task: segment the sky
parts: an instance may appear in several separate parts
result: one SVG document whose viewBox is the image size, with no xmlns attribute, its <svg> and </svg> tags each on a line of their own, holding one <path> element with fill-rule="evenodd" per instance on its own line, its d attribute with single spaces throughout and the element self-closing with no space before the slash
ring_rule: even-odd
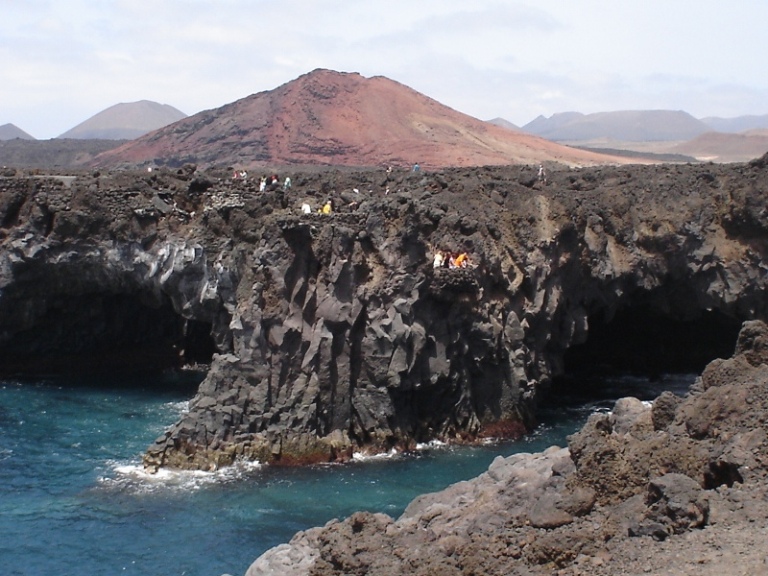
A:
<svg viewBox="0 0 768 576">
<path fill-rule="evenodd" d="M 317 68 L 389 77 L 457 110 L 483 120 L 502 118 L 521 126 L 540 116 L 570 111 L 586 113 L 620 110 L 683 110 L 698 118 L 768 114 L 768 75 L 765 71 L 765 55 L 768 51 L 768 2 L 764 0 L 696 0 L 527 0 L 66 0 L 0 0 L 0 125 L 11 123 L 39 139 L 54 138 L 114 104 L 148 100 L 171 105 L 189 115 L 275 88 Z"/>
</svg>

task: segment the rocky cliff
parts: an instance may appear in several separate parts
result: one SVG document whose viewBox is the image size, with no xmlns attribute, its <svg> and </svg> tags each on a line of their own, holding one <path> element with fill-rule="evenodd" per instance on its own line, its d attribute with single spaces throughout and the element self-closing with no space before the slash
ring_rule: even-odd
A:
<svg viewBox="0 0 768 576">
<path fill-rule="evenodd" d="M 284 576 L 359 574 L 374 576 L 391 574 L 502 575 L 506 574 L 580 576 L 663 574 L 708 576 L 765 573 L 764 543 L 768 488 L 768 437 L 764 426 L 768 411 L 768 326 L 755 320 L 744 324 L 734 356 L 711 362 L 684 399 L 666 392 L 649 405 L 631 397 L 619 400 L 611 413 L 593 414 L 581 431 L 569 437 L 567 448 L 553 447 L 541 453 L 498 457 L 485 473 L 470 481 L 458 483 L 441 492 L 417 497 L 397 520 L 386 515 L 361 512 L 297 534 L 290 542 L 269 550 L 254 562 L 245 576 L 279 575 Z"/>
<path fill-rule="evenodd" d="M 147 449 L 147 467 L 212 468 L 241 458 L 290 463 L 345 459 L 355 450 L 381 451 L 435 438 L 458 441 L 520 434 L 534 424 L 536 402 L 562 371 L 594 367 L 663 371 L 678 362 L 697 369 L 716 356 L 731 353 L 741 321 L 765 317 L 768 157 L 746 165 L 634 166 L 554 170 L 541 180 L 532 166 L 472 168 L 426 172 L 342 171 L 290 172 L 293 187 L 270 186 L 260 193 L 258 178 L 232 179 L 231 173 L 200 172 L 190 165 L 176 171 L 93 173 L 54 178 L 8 175 L 0 181 L 0 357 L 4 373 L 125 369 L 160 369 L 210 363 L 210 369 L 184 417 Z M 469 253 L 472 265 L 462 270 L 432 269 L 436 249 Z M 331 215 L 315 212 L 329 198 L 336 204 Z"/>
</svg>

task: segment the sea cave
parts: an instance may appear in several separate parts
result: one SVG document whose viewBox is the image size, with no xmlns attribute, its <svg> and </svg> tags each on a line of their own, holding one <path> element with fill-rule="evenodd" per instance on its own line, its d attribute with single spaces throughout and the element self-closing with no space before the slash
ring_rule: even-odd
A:
<svg viewBox="0 0 768 576">
<path fill-rule="evenodd" d="M 0 367 L 3 376 L 62 376 L 71 377 L 108 374 L 129 376 L 156 373 L 193 367 L 205 369 L 210 363 L 216 346 L 211 335 L 211 323 L 184 318 L 175 311 L 170 298 L 140 292 L 128 293 L 95 292 L 76 295 L 68 294 L 52 294 L 40 299 L 22 301 L 18 306 L 25 319 L 25 328 L 3 338 L 0 344 Z"/>
</svg>

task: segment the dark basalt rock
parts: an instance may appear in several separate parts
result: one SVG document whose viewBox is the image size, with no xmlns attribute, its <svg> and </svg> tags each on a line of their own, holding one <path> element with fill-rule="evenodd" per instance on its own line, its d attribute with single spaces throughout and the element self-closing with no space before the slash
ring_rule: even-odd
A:
<svg viewBox="0 0 768 576">
<path fill-rule="evenodd" d="M 599 576 L 668 572 L 678 574 L 702 573 L 701 557 L 717 542 L 717 553 L 735 567 L 764 565 L 763 549 L 728 548 L 734 533 L 753 534 L 766 515 L 768 490 L 768 438 L 764 426 L 768 412 L 768 365 L 739 361 L 761 350 L 760 339 L 768 330 L 763 322 L 746 322 L 739 337 L 740 347 L 728 369 L 723 361 L 712 362 L 707 369 L 711 376 L 738 371 L 739 379 L 703 389 L 697 388 L 678 401 L 671 420 L 665 426 L 651 414 L 671 407 L 669 399 L 657 400 L 652 407 L 631 397 L 620 400 L 610 415 L 594 415 L 583 429 L 569 439 L 568 448 L 552 447 L 541 453 L 497 457 L 486 472 L 476 478 L 450 486 L 442 491 L 417 497 L 398 519 L 363 512 L 296 534 L 290 542 L 267 551 L 252 564 L 245 576 L 273 574 L 327 576 L 353 573 L 374 576 L 405 573 L 468 576 L 473 574 L 542 576 L 556 573 Z M 691 436 L 690 425 L 703 411 L 715 427 L 705 436 Z M 706 527 L 706 541 L 685 538 Z M 717 574 L 724 569 L 706 566 L 705 574 Z"/>
<path fill-rule="evenodd" d="M 492 435 L 517 435 L 534 425 L 537 401 L 564 366 L 567 351 L 583 344 L 614 318 L 631 318 L 638 338 L 612 359 L 627 363 L 635 350 L 649 371 L 662 370 L 671 354 L 645 353 L 683 340 L 712 357 L 732 345 L 741 321 L 768 317 L 765 295 L 768 215 L 763 205 L 768 175 L 760 163 L 734 166 L 642 166 L 550 171 L 548 182 L 526 186 L 529 167 L 479 168 L 385 175 L 383 171 L 290 171 L 293 188 L 259 191 L 258 178 L 232 180 L 230 171 L 198 173 L 192 165 L 173 171 L 95 173 L 72 176 L 21 175 L 0 180 L 0 359 L 5 372 L 104 370 L 113 366 L 155 369 L 211 364 L 188 412 L 146 451 L 146 467 L 212 468 L 243 458 L 289 464 L 345 459 L 355 450 L 382 451 L 436 438 L 464 443 Z M 470 253 L 472 269 L 433 270 L 432 255 L 436 249 Z M 706 319 L 666 341 L 653 331 L 663 320 L 686 326 Z M 336 203 L 332 215 L 316 213 L 329 197 Z M 703 435 L 710 433 L 700 423 L 690 422 Z M 606 330 L 605 342 L 620 341 Z"/>
</svg>

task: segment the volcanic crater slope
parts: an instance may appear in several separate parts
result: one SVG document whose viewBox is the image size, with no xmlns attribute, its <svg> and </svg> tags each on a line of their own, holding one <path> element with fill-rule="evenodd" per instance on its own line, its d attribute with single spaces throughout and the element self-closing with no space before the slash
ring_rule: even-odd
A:
<svg viewBox="0 0 768 576">
<path fill-rule="evenodd" d="M 417 162 L 425 167 L 470 166 L 557 161 L 567 165 L 593 165 L 611 162 L 623 164 L 626 160 L 562 146 L 531 135 L 511 131 L 460 113 L 401 84 L 381 76 L 366 78 L 358 74 L 318 69 L 272 90 L 258 93 L 213 110 L 201 112 L 101 155 L 94 163 L 105 167 L 120 164 L 163 164 L 175 167 L 192 161 L 201 167 L 228 166 L 247 169 L 257 166 L 317 165 L 350 166 L 410 166 Z"/>
<path fill-rule="evenodd" d="M 116 104 L 100 112 L 57 137 L 61 139 L 91 139 L 114 140 L 129 140 L 143 135 L 153 130 L 167 125 L 186 117 L 184 113 L 171 106 L 145 100 L 136 102 Z"/>
</svg>

